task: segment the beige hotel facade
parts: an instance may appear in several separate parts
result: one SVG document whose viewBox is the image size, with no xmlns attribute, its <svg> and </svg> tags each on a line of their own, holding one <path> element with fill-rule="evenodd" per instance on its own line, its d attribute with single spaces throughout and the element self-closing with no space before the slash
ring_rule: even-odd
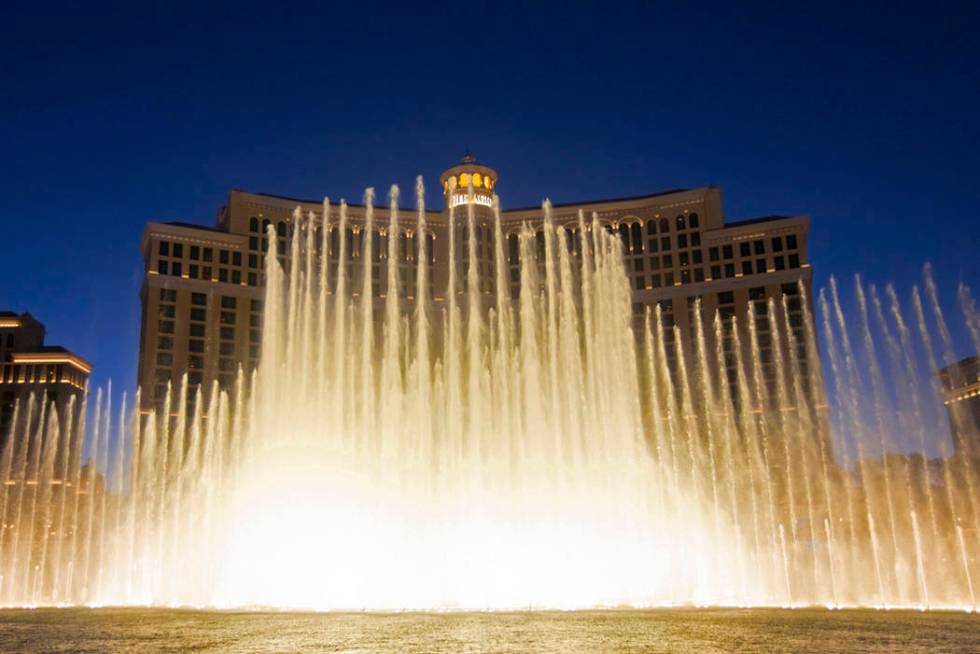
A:
<svg viewBox="0 0 980 654">
<path fill-rule="evenodd" d="M 636 315 L 641 316 L 646 306 L 660 306 L 666 325 L 676 325 L 682 341 L 667 351 L 690 346 L 696 301 L 700 301 L 705 316 L 735 317 L 744 326 L 749 311 L 754 312 L 763 362 L 780 325 L 788 323 L 801 356 L 808 302 L 799 291 L 809 292 L 812 271 L 807 254 L 808 216 L 770 216 L 725 223 L 720 189 L 708 187 L 662 191 L 634 197 L 553 204 L 553 222 L 577 226 L 579 210 L 589 219 L 592 215 L 622 238 Z M 146 225 L 141 244 L 145 273 L 141 291 L 142 319 L 138 378 L 144 410 L 159 404 L 169 384 L 176 384 L 187 372 L 190 398 L 198 386 L 207 391 L 214 381 L 230 389 L 239 366 L 250 371 L 260 361 L 263 302 L 262 272 L 269 245 L 266 228 L 274 226 L 280 260 L 286 263 L 295 210 L 321 216 L 323 202 L 232 189 L 213 227 L 182 222 L 153 222 Z M 497 172 L 468 156 L 440 176 L 444 210 L 425 210 L 432 298 L 438 303 L 445 297 L 449 268 L 448 207 L 475 203 L 476 247 L 483 293 L 495 295 L 492 195 L 497 193 Z M 543 207 L 501 208 L 501 224 L 507 243 L 504 251 L 511 270 L 512 294 L 518 289 L 516 234 L 525 223 L 539 227 L 544 221 Z M 417 241 L 415 208 L 402 208 L 399 217 L 401 247 L 400 276 L 408 301 L 415 287 Z M 385 295 L 388 208 L 382 198 L 374 209 L 375 243 L 375 296 Z M 349 270 L 356 275 L 365 206 L 349 204 Z M 461 271 L 467 265 L 468 247 L 458 247 L 456 264 Z M 331 257 L 337 257 L 336 234 L 331 233 Z M 456 220 L 459 237 L 464 237 L 465 221 Z M 773 306 L 789 315 L 769 316 Z"/>
</svg>

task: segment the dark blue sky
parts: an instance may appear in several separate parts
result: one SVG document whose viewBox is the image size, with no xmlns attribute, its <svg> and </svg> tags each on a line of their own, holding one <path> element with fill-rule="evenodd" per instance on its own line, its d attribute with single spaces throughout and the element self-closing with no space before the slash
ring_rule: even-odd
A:
<svg viewBox="0 0 980 654">
<path fill-rule="evenodd" d="M 360 197 L 364 185 L 410 187 L 419 172 L 434 186 L 438 173 L 469 149 L 500 172 L 499 191 L 506 206 L 641 194 L 671 188 L 718 184 L 729 220 L 773 213 L 808 213 L 813 217 L 810 248 L 819 286 L 833 273 L 847 280 L 857 271 L 873 281 L 893 280 L 905 294 L 930 260 L 951 311 L 956 282 L 964 281 L 980 292 L 980 126 L 976 5 L 909 5 L 758 3 L 751 7 L 658 8 L 621 2 L 574 7 L 466 2 L 419 8 L 348 3 L 345 9 L 253 7 L 241 2 L 205 7 L 173 3 L 108 5 L 19 3 L 5 8 L 0 46 L 0 173 L 2 244 L 0 251 L 0 309 L 29 310 L 48 325 L 50 342 L 69 346 L 95 362 L 97 384 L 109 376 L 126 389 L 134 383 L 139 324 L 140 238 L 145 221 L 176 219 L 210 224 L 230 187 L 302 197 Z"/>
</svg>

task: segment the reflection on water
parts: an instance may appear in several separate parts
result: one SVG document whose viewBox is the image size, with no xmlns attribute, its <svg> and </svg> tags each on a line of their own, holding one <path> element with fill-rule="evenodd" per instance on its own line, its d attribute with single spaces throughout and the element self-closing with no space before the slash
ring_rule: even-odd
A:
<svg viewBox="0 0 980 654">
<path fill-rule="evenodd" d="M 221 612 L 207 611 L 127 609 L 41 609 L 0 611 L 0 651 L 33 654 L 43 652 L 205 652 L 209 653 L 320 652 L 367 654 L 377 652 L 558 652 L 569 654 L 588 652 L 661 652 L 670 654 L 732 652 L 863 652 L 976 652 L 980 647 L 980 616 L 961 613 L 853 610 L 715 610 L 683 609 L 646 611 L 483 613 L 354 613 Z"/>
</svg>

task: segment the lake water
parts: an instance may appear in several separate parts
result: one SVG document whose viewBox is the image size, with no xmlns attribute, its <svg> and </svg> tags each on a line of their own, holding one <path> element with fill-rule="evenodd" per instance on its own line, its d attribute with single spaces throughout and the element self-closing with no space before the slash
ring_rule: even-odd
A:
<svg viewBox="0 0 980 654">
<path fill-rule="evenodd" d="M 329 653 L 550 652 L 568 654 L 591 652 L 713 653 L 826 652 L 843 653 L 918 652 L 973 653 L 980 651 L 980 616 L 973 614 L 859 610 L 777 610 L 673 609 L 641 611 L 470 613 L 343 613 L 233 612 L 127 609 L 49 609 L 0 611 L 0 652 L 34 654 L 44 652 L 152 653 L 165 652 L 248 653 L 282 652 Z"/>
</svg>

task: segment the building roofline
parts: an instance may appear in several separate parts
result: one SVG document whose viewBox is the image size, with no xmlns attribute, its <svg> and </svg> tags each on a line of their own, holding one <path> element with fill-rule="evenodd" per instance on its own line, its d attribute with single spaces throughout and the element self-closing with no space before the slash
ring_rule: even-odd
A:
<svg viewBox="0 0 980 654">
<path fill-rule="evenodd" d="M 703 186 L 705 187 L 671 189 L 649 194 L 651 193 L 641 195 L 580 201 L 557 203 L 552 204 L 552 208 L 563 208 L 581 206 L 601 206 L 601 205 L 644 200 L 664 197 L 665 196 L 688 193 L 704 192 L 716 188 L 713 186 Z M 502 213 L 524 212 L 529 211 L 541 210 L 541 205 L 533 206 L 502 209 Z"/>
<path fill-rule="evenodd" d="M 238 188 L 232 188 L 229 193 L 236 193 L 269 198 L 301 204 L 307 204 L 322 205 L 323 199 L 317 200 L 297 198 L 293 197 L 268 193 L 251 191 Z M 348 202 L 342 198 L 336 201 L 331 200 L 331 207 L 338 207 L 341 201 L 345 202 L 348 208 L 365 209 L 366 205 L 358 203 Z M 407 207 L 399 206 L 399 212 L 417 212 L 417 207 Z M 388 204 L 375 204 L 373 209 L 385 211 L 389 210 Z M 426 207 L 426 214 L 438 214 L 442 211 L 437 211 Z"/>
</svg>

